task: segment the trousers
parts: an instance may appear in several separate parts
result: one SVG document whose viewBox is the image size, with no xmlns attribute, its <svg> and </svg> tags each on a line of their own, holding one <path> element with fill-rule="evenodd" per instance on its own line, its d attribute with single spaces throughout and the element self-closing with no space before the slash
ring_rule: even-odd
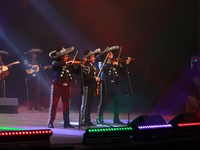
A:
<svg viewBox="0 0 200 150">
<path fill-rule="evenodd" d="M 71 94 L 70 90 L 70 86 L 68 85 L 69 86 L 64 86 L 60 84 L 56 83 L 53 83 L 51 86 L 51 91 L 50 102 L 49 113 L 49 117 L 48 124 L 51 123 L 52 125 L 56 117 L 56 109 L 60 98 L 62 99 L 63 107 L 63 116 L 64 124 L 68 124 L 69 122 L 69 117 L 70 95 Z"/>
<path fill-rule="evenodd" d="M 93 101 L 94 95 L 94 90 L 95 90 L 93 85 L 89 86 L 83 86 L 82 102 L 81 103 L 80 118 L 80 123 L 83 124 L 85 123 L 83 122 L 90 122 L 91 120 L 90 113 L 91 115 Z"/>
<path fill-rule="evenodd" d="M 100 101 L 98 107 L 97 115 L 97 119 L 103 119 L 103 113 L 105 109 L 105 108 L 110 101 L 113 100 L 114 104 L 114 109 L 113 113 L 114 115 L 114 119 L 119 119 L 120 100 L 120 89 L 118 84 L 114 83 L 110 82 L 112 83 L 108 83 L 107 82 L 106 87 L 104 83 L 100 83 Z"/>
</svg>

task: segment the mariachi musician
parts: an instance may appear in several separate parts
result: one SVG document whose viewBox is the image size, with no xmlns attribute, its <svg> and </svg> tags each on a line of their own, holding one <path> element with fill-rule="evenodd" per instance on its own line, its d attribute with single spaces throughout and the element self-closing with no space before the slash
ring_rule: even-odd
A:
<svg viewBox="0 0 200 150">
<path fill-rule="evenodd" d="M 2 97 L 6 98 L 6 84 L 4 79 L 9 73 L 9 69 L 10 69 L 12 65 L 17 64 L 21 63 L 18 61 L 8 64 L 9 65 L 4 64 L 2 60 L 4 59 L 2 58 L 6 58 L 9 54 L 8 52 L 1 50 L 0 51 L 0 97 Z"/>
<path fill-rule="evenodd" d="M 5 58 L 10 54 L 8 52 L 1 50 L 0 51 L 0 97 L 4 97 L 5 99 L 6 95 L 6 84 L 4 78 L 4 77 L 8 75 L 8 72 L 4 70 L 4 68 L 5 64 L 2 62 L 3 58 Z"/>
<path fill-rule="evenodd" d="M 99 48 L 93 51 L 87 50 L 84 53 L 84 58 L 86 58 L 86 62 L 83 67 L 83 84 L 82 88 L 83 88 L 81 107 L 80 116 L 80 125 L 83 126 L 89 126 L 94 124 L 91 122 L 90 113 L 91 115 L 92 105 L 93 104 L 92 102 L 94 95 L 95 95 L 97 82 L 101 81 L 100 80 L 100 78 L 96 76 L 96 72 L 97 70 L 95 66 L 94 65 L 95 60 L 95 56 L 99 54 L 101 51 Z"/>
<path fill-rule="evenodd" d="M 6 88 L 5 80 L 3 80 L 4 76 L 3 67 L 5 65 L 2 61 L 3 57 L 6 57 L 10 54 L 8 52 L 1 50 L 0 51 L 0 73 L 1 71 L 0 78 L 0 97 L 4 97 L 5 99 L 6 95 L 6 93 L 5 86 Z"/>
<path fill-rule="evenodd" d="M 53 78 L 51 88 L 51 94 L 50 103 L 49 114 L 48 127 L 50 128 L 54 128 L 53 123 L 56 117 L 56 110 L 60 97 L 61 97 L 63 105 L 63 114 L 64 124 L 64 128 L 73 128 L 73 127 L 70 123 L 69 113 L 70 111 L 69 107 L 70 103 L 71 90 L 70 85 L 72 83 L 73 79 L 73 75 L 74 73 L 76 74 L 80 73 L 80 67 L 77 67 L 74 63 L 74 61 L 69 59 L 68 57 L 68 53 L 72 52 L 74 49 L 74 47 L 67 48 L 61 47 L 59 47 L 55 50 L 49 53 L 50 59 L 51 57 L 53 59 L 52 63 L 53 73 Z"/>
<path fill-rule="evenodd" d="M 37 110 L 41 110 L 40 105 L 39 99 L 40 81 L 39 73 L 42 67 L 40 63 L 37 58 L 38 54 L 42 54 L 43 52 L 43 50 L 39 49 L 32 49 L 24 53 L 24 55 L 28 56 L 26 60 L 24 62 L 24 67 L 26 70 L 26 75 L 27 75 L 25 79 L 26 88 L 27 94 L 28 110 L 32 110 L 33 109 Z M 47 69 L 47 66 L 46 66 L 42 68 L 45 69 Z"/>
<path fill-rule="evenodd" d="M 99 62 L 99 69 L 102 70 L 100 77 L 101 78 L 100 85 L 100 102 L 98 106 L 97 120 L 97 123 L 102 123 L 103 121 L 103 113 L 106 106 L 110 100 L 113 100 L 114 102 L 114 116 L 113 123 L 122 124 L 124 124 L 120 121 L 119 117 L 120 101 L 120 96 L 119 77 L 119 72 L 125 73 L 126 70 L 123 64 L 117 60 L 114 60 L 113 57 L 113 53 L 119 49 L 119 46 L 111 46 L 113 47 L 108 47 L 97 56 L 98 58 L 102 58 L 104 59 L 104 63 L 103 62 Z M 129 64 L 131 59 L 129 56 L 124 62 L 128 64 Z M 102 66 L 103 63 L 104 65 Z"/>
</svg>

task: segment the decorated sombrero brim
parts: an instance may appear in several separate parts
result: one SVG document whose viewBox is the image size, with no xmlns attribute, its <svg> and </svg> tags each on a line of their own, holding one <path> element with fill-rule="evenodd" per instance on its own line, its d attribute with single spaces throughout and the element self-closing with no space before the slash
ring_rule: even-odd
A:
<svg viewBox="0 0 200 150">
<path fill-rule="evenodd" d="M 10 54 L 8 52 L 1 50 L 0 51 L 0 55 L 8 56 Z"/>
<path fill-rule="evenodd" d="M 98 53 L 97 57 L 102 57 L 106 56 L 106 54 L 112 51 L 115 51 L 119 49 L 119 46 L 110 46 L 112 47 L 108 47 L 103 51 L 99 54 Z"/>
<path fill-rule="evenodd" d="M 26 52 L 23 53 L 25 54 L 38 53 L 43 53 L 43 50 L 39 49 L 32 49 Z"/>
<path fill-rule="evenodd" d="M 93 51 L 89 51 L 89 53 L 85 55 L 84 54 L 84 58 L 91 57 L 89 56 L 95 55 L 95 56 L 101 53 L 101 49 L 99 48 Z"/>
<path fill-rule="evenodd" d="M 59 52 L 55 50 L 49 53 L 49 57 L 54 59 L 57 58 L 58 58 L 73 51 L 74 50 L 74 46 L 69 48 L 65 48 L 63 47 Z"/>
</svg>

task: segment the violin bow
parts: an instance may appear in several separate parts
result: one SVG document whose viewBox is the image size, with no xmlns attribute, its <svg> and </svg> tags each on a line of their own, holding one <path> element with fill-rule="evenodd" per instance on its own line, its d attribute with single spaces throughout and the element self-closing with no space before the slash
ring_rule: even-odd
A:
<svg viewBox="0 0 200 150">
<path fill-rule="evenodd" d="M 122 47 L 121 47 L 119 52 L 117 61 L 119 64 L 119 60 L 121 53 Z"/>
<path fill-rule="evenodd" d="M 106 61 L 108 56 L 108 54 L 107 52 L 106 58 L 105 58 L 101 68 L 97 76 L 98 78 L 100 74 Z"/>
<path fill-rule="evenodd" d="M 77 55 L 78 51 L 79 50 L 77 50 L 75 55 L 72 61 L 74 61 Z"/>
</svg>

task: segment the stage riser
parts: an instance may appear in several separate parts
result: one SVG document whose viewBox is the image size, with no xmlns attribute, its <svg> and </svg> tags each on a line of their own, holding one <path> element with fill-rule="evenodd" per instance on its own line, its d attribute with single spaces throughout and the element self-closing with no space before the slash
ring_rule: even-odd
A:
<svg viewBox="0 0 200 150">
<path fill-rule="evenodd" d="M 0 113 L 5 113 L 18 114 L 18 98 L 0 98 Z"/>
</svg>

